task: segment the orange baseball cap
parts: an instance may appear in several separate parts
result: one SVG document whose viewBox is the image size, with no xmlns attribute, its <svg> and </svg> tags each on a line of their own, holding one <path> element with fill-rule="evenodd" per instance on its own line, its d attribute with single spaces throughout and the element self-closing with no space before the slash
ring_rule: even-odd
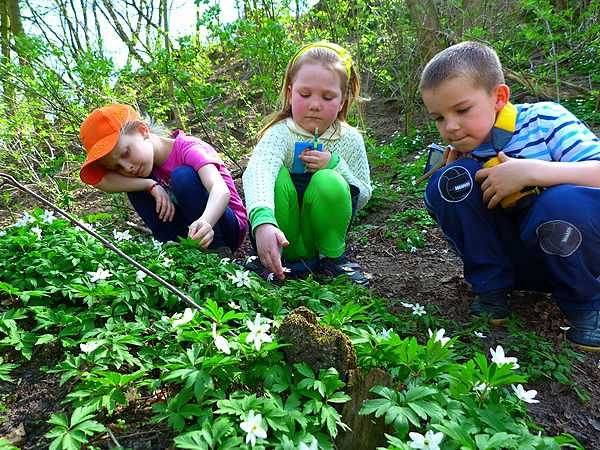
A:
<svg viewBox="0 0 600 450">
<path fill-rule="evenodd" d="M 112 104 L 93 110 L 83 122 L 80 127 L 80 138 L 87 153 L 87 156 L 80 170 L 80 178 L 84 183 L 92 185 L 99 183 L 108 171 L 96 162 L 111 152 L 114 148 L 118 141 L 122 127 L 127 123 L 131 121 L 140 120 L 140 115 L 135 109 L 128 105 L 122 104 Z"/>
</svg>

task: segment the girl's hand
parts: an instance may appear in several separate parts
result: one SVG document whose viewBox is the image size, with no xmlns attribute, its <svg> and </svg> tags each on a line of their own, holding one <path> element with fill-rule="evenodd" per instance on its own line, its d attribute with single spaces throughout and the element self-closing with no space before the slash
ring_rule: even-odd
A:
<svg viewBox="0 0 600 450">
<path fill-rule="evenodd" d="M 156 185 L 153 189 L 151 189 L 150 193 L 156 202 L 156 211 L 158 215 L 160 220 L 164 222 L 172 222 L 175 212 L 175 206 L 172 202 L 166 190 L 160 185 Z"/>
<path fill-rule="evenodd" d="M 211 225 L 206 220 L 201 217 L 192 223 L 189 227 L 188 237 L 195 240 L 199 241 L 199 246 L 205 249 L 211 244 L 214 238 L 214 231 Z"/>
<path fill-rule="evenodd" d="M 498 153 L 501 164 L 485 169 L 481 169 L 476 173 L 475 180 L 480 183 L 484 201 L 490 209 L 494 208 L 502 199 L 513 193 L 521 191 L 524 187 L 528 186 L 527 175 L 527 167 L 529 160 L 511 158 L 505 155 L 503 151 Z"/>
<path fill-rule="evenodd" d="M 331 153 L 326 150 L 321 151 L 311 150 L 304 150 L 300 155 L 300 159 L 304 164 L 308 172 L 315 172 L 318 170 L 326 168 L 331 158 Z"/>
<path fill-rule="evenodd" d="M 270 271 L 274 273 L 278 280 L 283 280 L 285 277 L 281 262 L 281 249 L 290 245 L 283 232 L 278 228 L 271 224 L 263 224 L 258 226 L 255 232 L 255 236 L 258 255 L 262 264 Z"/>
</svg>

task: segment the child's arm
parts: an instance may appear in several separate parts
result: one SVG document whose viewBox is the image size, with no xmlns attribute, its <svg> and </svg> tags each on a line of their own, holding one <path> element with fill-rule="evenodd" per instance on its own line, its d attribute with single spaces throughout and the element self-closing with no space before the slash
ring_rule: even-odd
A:
<svg viewBox="0 0 600 450">
<path fill-rule="evenodd" d="M 132 192 L 149 190 L 157 181 L 148 178 L 128 177 L 115 172 L 109 171 L 104 176 L 100 182 L 94 185 L 94 187 L 105 192 Z"/>
<path fill-rule="evenodd" d="M 175 212 L 175 207 L 168 194 L 163 187 L 154 180 L 149 178 L 127 177 L 115 172 L 109 171 L 104 176 L 101 181 L 93 186 L 105 192 L 132 192 L 147 191 L 153 196 L 156 202 L 156 211 L 161 221 L 168 222 L 172 222 Z"/>
<path fill-rule="evenodd" d="M 214 164 L 206 164 L 198 170 L 198 174 L 203 185 L 209 193 L 207 205 L 202 215 L 190 225 L 188 236 L 193 239 L 198 240 L 201 247 L 206 248 L 211 244 L 214 236 L 213 228 L 218 221 L 222 216 L 229 203 L 230 197 L 230 192 L 226 184 L 217 168 Z"/>
<path fill-rule="evenodd" d="M 585 161 L 569 162 L 547 161 L 532 159 L 518 159 L 508 157 L 501 151 L 498 155 L 502 163 L 492 168 L 478 170 L 476 177 L 476 181 L 480 182 L 483 193 L 484 202 L 488 203 L 488 208 L 494 208 L 503 198 L 528 186 L 537 186 L 548 187 L 560 184 L 571 184 L 594 187 L 600 187 L 600 161 Z"/>
</svg>

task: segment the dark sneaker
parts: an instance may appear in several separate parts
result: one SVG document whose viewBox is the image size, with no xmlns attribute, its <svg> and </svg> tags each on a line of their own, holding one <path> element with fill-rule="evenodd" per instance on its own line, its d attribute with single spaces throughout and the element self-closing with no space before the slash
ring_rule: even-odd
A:
<svg viewBox="0 0 600 450">
<path fill-rule="evenodd" d="M 567 339 L 582 350 L 593 352 L 600 352 L 600 311 L 574 311 L 565 313 L 572 326 L 567 332 Z"/>
<path fill-rule="evenodd" d="M 361 286 L 368 287 L 369 283 L 369 277 L 362 270 L 359 264 L 351 261 L 343 255 L 337 258 L 330 258 L 326 257 L 320 259 L 320 267 L 319 269 L 322 274 L 333 277 L 342 276 L 346 276 L 353 282 Z"/>
<path fill-rule="evenodd" d="M 309 260 L 288 261 L 282 260 L 282 264 L 284 268 L 285 277 L 293 279 L 306 277 L 317 270 L 318 266 L 318 259 L 307 259 Z M 258 257 L 253 255 L 246 258 L 246 259 L 242 265 L 248 270 L 258 274 L 261 277 L 269 281 L 276 281 L 272 273 L 263 265 Z"/>
<path fill-rule="evenodd" d="M 241 265 L 247 270 L 255 273 L 264 279 L 270 280 L 269 274 L 269 270 L 262 264 L 259 258 L 255 255 L 250 255 L 245 260 L 239 261 L 240 265 Z"/>
<path fill-rule="evenodd" d="M 229 258 L 229 259 L 233 258 L 233 253 L 231 249 L 226 246 L 223 246 L 212 249 L 207 250 L 211 253 L 216 253 L 219 257 L 224 258 Z"/>
<path fill-rule="evenodd" d="M 303 259 L 296 261 L 289 261 L 283 260 L 282 263 L 284 267 L 284 271 L 287 278 L 305 278 L 310 274 L 314 273 L 318 270 L 319 264 L 319 260 L 315 258 L 313 259 Z"/>
<path fill-rule="evenodd" d="M 477 295 L 470 306 L 470 314 L 477 317 L 488 317 L 491 324 L 494 325 L 501 325 L 506 322 L 511 313 L 508 301 L 508 296 L 509 290 L 505 289 L 497 290 Z"/>
</svg>

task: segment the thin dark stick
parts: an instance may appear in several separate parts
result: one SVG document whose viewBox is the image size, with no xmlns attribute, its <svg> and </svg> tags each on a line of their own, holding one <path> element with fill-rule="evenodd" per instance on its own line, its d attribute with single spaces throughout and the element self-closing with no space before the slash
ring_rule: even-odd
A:
<svg viewBox="0 0 600 450">
<path fill-rule="evenodd" d="M 425 180 L 431 177 L 433 174 L 435 172 L 445 164 L 445 161 L 441 160 L 433 166 L 430 170 L 415 180 L 415 185 L 420 183 Z"/>
</svg>

